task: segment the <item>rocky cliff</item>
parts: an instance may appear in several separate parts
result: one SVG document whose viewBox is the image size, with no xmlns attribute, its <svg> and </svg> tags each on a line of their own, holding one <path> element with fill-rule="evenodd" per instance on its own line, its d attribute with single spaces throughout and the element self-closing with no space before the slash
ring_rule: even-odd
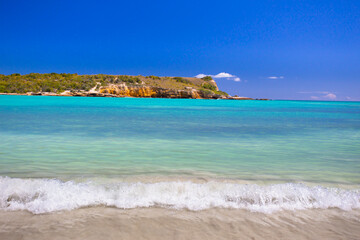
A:
<svg viewBox="0 0 360 240">
<path fill-rule="evenodd" d="M 136 97 L 142 97 L 165 98 L 191 98 L 195 99 L 208 98 L 206 99 L 213 98 L 215 99 L 218 98 L 226 97 L 220 94 L 217 94 L 211 91 L 202 91 L 191 87 L 187 87 L 184 89 L 167 89 L 159 87 L 150 86 L 144 85 L 135 85 L 129 86 L 124 83 L 118 85 L 113 84 L 99 88 L 99 93 L 104 94 L 108 94 L 121 96 Z"/>
</svg>

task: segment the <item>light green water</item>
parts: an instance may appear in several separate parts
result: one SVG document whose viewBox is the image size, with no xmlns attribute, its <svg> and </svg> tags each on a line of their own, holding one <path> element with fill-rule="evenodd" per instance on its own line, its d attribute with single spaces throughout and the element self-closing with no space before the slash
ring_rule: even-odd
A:
<svg viewBox="0 0 360 240">
<path fill-rule="evenodd" d="M 0 96 L 0 175 L 21 178 L 54 178 L 66 180 L 72 179 L 123 178 L 140 176 L 161 177 L 199 177 L 263 182 L 267 183 L 304 182 L 320 183 L 334 186 L 345 185 L 356 188 L 360 183 L 360 102 L 268 101 L 187 100 L 163 99 L 47 97 L 37 96 Z"/>
</svg>

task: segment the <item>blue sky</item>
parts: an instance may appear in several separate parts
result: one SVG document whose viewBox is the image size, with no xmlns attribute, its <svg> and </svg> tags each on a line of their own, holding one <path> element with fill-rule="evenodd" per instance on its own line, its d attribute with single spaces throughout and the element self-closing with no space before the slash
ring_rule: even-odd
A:
<svg viewBox="0 0 360 240">
<path fill-rule="evenodd" d="M 159 1 L 155 0 L 151 1 L 35 1 L 0 0 L 0 70 L 1 74 L 40 72 L 64 72 L 84 74 L 102 73 L 107 74 L 151 75 L 170 76 L 194 76 L 201 74 L 224 77 L 216 79 L 220 88 L 231 94 L 258 98 L 287 99 L 360 100 L 360 1 L 321 1 L 293 0 L 233 1 Z"/>
</svg>

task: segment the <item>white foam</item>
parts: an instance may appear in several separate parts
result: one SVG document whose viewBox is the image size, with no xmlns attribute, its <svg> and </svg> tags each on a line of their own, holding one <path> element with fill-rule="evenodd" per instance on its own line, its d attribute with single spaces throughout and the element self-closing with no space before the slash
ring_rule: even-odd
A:
<svg viewBox="0 0 360 240">
<path fill-rule="evenodd" d="M 347 190 L 334 188 L 316 187 L 311 187 L 301 184 L 288 183 L 263 186 L 252 184 L 239 184 L 219 182 L 195 183 L 189 181 L 185 182 L 134 183 L 121 183 L 102 185 L 89 182 L 85 183 L 65 182 L 54 179 L 24 179 L 4 177 L 0 177 L 0 210 L 26 210 L 36 214 L 64 210 L 69 210 L 92 206 L 108 206 L 126 209 L 141 207 L 150 207 L 154 206 L 179 209 L 200 210 L 218 207 L 225 208 L 246 209 L 251 211 L 269 213 L 282 210 L 294 210 L 320 208 L 336 208 L 347 210 L 360 208 L 360 189 L 354 190 Z"/>
</svg>

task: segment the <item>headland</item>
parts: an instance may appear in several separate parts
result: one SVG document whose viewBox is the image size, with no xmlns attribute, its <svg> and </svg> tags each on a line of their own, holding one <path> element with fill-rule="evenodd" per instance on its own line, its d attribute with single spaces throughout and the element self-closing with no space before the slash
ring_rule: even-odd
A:
<svg viewBox="0 0 360 240">
<path fill-rule="evenodd" d="M 33 95 L 56 96 L 74 96 L 97 97 L 131 97 L 154 98 L 177 98 L 200 99 L 219 99 L 242 100 L 253 100 L 252 98 L 246 97 L 231 96 L 224 91 L 220 91 L 215 80 L 208 76 L 202 78 L 188 77 L 166 77 L 150 76 L 110 75 L 103 74 L 89 75 L 82 75 L 66 73 L 32 73 L 24 75 L 15 73 L 10 75 L 0 75 L 0 94 L 15 95 Z M 257 99 L 260 100 L 268 100 L 266 99 Z"/>
</svg>

